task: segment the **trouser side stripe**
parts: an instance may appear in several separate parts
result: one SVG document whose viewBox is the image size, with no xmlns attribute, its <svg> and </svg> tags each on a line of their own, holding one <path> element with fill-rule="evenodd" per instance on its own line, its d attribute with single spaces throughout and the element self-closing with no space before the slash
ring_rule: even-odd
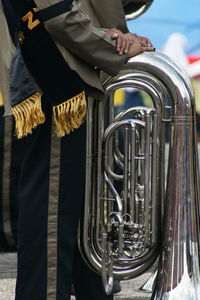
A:
<svg viewBox="0 0 200 300">
<path fill-rule="evenodd" d="M 10 246 L 14 246 L 15 242 L 12 233 L 11 225 L 10 210 L 10 173 L 11 161 L 12 139 L 12 133 L 13 135 L 12 129 L 13 121 L 12 117 L 6 117 L 4 120 L 4 147 L 3 168 L 3 178 L 2 182 L 3 190 L 2 196 L 3 220 L 3 224 L 5 236 L 8 245 Z"/>
<path fill-rule="evenodd" d="M 58 227 L 58 212 L 59 190 L 59 186 L 60 164 L 60 153 L 61 139 L 54 136 L 52 136 L 51 145 L 50 167 L 49 190 L 49 196 L 48 219 L 48 225 L 47 258 L 47 300 L 56 300 L 57 280 L 57 243 L 58 235 L 57 231 Z"/>
</svg>

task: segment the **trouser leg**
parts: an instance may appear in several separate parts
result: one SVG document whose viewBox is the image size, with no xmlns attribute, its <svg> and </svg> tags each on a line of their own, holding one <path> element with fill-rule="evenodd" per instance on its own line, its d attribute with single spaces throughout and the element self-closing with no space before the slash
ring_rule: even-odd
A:
<svg viewBox="0 0 200 300">
<path fill-rule="evenodd" d="M 61 147 L 61 172 L 59 213 L 58 230 L 59 234 L 58 238 L 58 263 L 59 261 L 58 270 L 58 300 L 65 300 L 63 291 L 67 283 L 67 285 L 69 296 L 71 293 L 71 281 L 72 275 L 68 281 L 68 273 L 71 274 L 72 270 L 74 250 L 74 245 L 77 238 L 77 231 L 81 208 L 84 197 L 85 173 L 85 136 L 86 132 L 84 123 L 78 130 L 76 130 L 71 134 L 64 137 Z"/>
<path fill-rule="evenodd" d="M 9 177 L 10 175 L 10 190 L 9 194 L 10 198 L 10 204 L 9 202 L 10 208 L 10 218 L 11 226 L 13 237 L 15 244 L 15 251 L 16 249 L 17 241 L 17 237 L 18 211 L 18 196 L 19 180 L 21 167 L 25 153 L 25 149 L 23 144 L 21 144 L 20 139 L 19 141 L 15 135 L 12 138 L 11 155 L 10 172 Z M 14 119 L 12 122 L 12 136 L 14 133 Z"/>
<path fill-rule="evenodd" d="M 32 134 L 22 139 L 21 142 L 26 148 L 26 153 L 23 162 L 21 170 L 19 190 L 19 210 L 18 233 L 18 260 L 17 273 L 16 296 L 16 300 L 34 300 L 38 299 L 42 300 L 46 300 L 47 272 L 47 232 L 48 210 L 48 196 L 50 159 L 51 141 L 51 121 L 49 117 L 50 113 L 47 109 L 46 114 L 47 121 L 42 125 L 37 127 Z"/>
<path fill-rule="evenodd" d="M 113 299 L 113 295 L 106 295 L 105 291 L 104 291 L 102 283 L 101 276 L 100 276 L 90 269 L 82 258 L 78 249 L 78 245 L 75 248 L 74 258 L 73 273 L 73 279 L 74 287 L 76 298 L 76 300 L 111 300 Z"/>
<path fill-rule="evenodd" d="M 13 135 L 13 119 L 11 116 L 4 118 L 3 115 L 3 107 L 0 107 L 0 250 L 7 251 L 11 251 L 16 250 L 17 228 L 17 210 L 18 206 L 17 201 L 17 190 L 18 184 L 19 172 L 21 161 L 21 154 L 23 150 L 18 144 L 15 137 Z"/>
<path fill-rule="evenodd" d="M 16 290 L 16 300 L 65 300 L 70 299 L 72 265 L 74 248 L 82 198 L 83 200 L 85 165 L 85 124 L 71 134 L 61 139 L 52 136 L 51 119 L 51 113 L 50 109 L 46 109 L 46 122 L 42 125 L 37 127 L 32 134 L 23 139 L 23 143 L 26 143 L 26 156 L 23 162 L 21 174 L 19 194 L 19 225 L 18 270 Z"/>
</svg>

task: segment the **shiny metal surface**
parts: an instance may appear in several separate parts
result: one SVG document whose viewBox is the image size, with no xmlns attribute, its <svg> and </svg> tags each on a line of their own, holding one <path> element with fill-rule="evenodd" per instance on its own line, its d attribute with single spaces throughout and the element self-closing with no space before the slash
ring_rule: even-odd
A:
<svg viewBox="0 0 200 300">
<path fill-rule="evenodd" d="M 177 73 L 177 69 L 170 66 L 171 72 L 159 72 L 159 78 L 167 84 L 173 97 L 173 111 L 171 124 L 172 130 L 170 148 L 170 155 L 166 202 L 165 212 L 163 249 L 160 267 L 158 274 L 157 288 L 151 299 L 200 299 L 199 270 L 199 212 L 198 183 L 197 178 L 199 178 L 198 171 L 198 164 L 196 154 L 196 136 L 194 127 L 195 121 L 193 93 L 189 88 L 181 75 Z M 154 64 L 153 69 L 158 67 Z"/>
<path fill-rule="evenodd" d="M 143 53 L 131 59 L 118 75 L 104 83 L 106 95 L 105 102 L 89 101 L 87 128 L 87 164 L 84 221 L 80 228 L 81 240 L 80 245 L 88 263 L 98 272 L 102 274 L 106 292 L 110 293 L 112 289 L 113 277 L 123 280 L 135 277 L 144 272 L 153 264 L 161 249 L 161 255 L 156 286 L 151 299 L 188 300 L 196 300 L 200 298 L 199 250 L 199 209 L 198 166 L 196 142 L 194 104 L 193 93 L 189 79 L 180 69 L 160 53 Z M 146 91 L 152 98 L 153 108 L 132 108 L 115 116 L 113 109 L 113 99 L 114 93 L 118 88 L 131 86 Z M 165 189 L 164 155 L 165 133 L 165 122 L 170 123 L 171 129 L 169 162 L 167 184 Z M 119 145 L 119 133 L 123 131 L 123 151 Z M 163 236 L 161 234 L 163 219 L 164 213 L 164 223 Z M 105 114 L 107 107 L 109 102 L 109 116 Z M 119 190 L 116 184 L 122 181 L 122 186 Z M 165 114 L 169 107 L 170 100 L 170 115 Z"/>
<path fill-rule="evenodd" d="M 121 0 L 123 5 L 126 17 L 127 20 L 131 20 L 136 18 L 143 14 L 151 5 L 153 2 L 153 0 Z"/>
<path fill-rule="evenodd" d="M 148 279 L 139 289 L 141 292 L 151 292 L 151 294 L 154 288 L 157 275 L 157 271 L 159 271 L 158 270 L 154 271 Z"/>
</svg>

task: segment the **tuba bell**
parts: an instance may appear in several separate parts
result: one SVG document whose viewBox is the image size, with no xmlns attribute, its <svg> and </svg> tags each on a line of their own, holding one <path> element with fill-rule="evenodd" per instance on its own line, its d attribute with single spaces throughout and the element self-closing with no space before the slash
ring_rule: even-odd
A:
<svg viewBox="0 0 200 300">
<path fill-rule="evenodd" d="M 104 83 L 105 95 L 104 101 L 89 101 L 87 124 L 87 145 L 85 201 L 84 218 L 80 227 L 80 233 L 79 246 L 86 261 L 95 271 L 101 274 L 106 293 L 111 293 L 114 279 L 124 280 L 136 277 L 143 273 L 160 257 L 157 284 L 152 296 L 153 300 L 177 300 L 181 298 L 185 300 L 198 300 L 200 296 L 199 250 L 199 182 L 193 90 L 189 79 L 183 70 L 162 53 L 157 52 L 140 54 L 130 60 L 116 77 L 110 78 Z M 152 100 L 152 107 L 131 107 L 115 115 L 113 101 L 116 90 L 126 87 L 133 87 L 144 91 L 149 94 Z M 165 179 L 165 139 L 166 124 L 170 124 L 170 140 L 167 181 Z"/>
</svg>

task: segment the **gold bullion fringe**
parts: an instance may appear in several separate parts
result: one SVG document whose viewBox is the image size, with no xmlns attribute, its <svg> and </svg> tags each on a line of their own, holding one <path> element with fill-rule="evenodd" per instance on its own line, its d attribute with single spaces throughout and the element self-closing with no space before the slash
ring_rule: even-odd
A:
<svg viewBox="0 0 200 300">
<path fill-rule="evenodd" d="M 53 117 L 55 122 L 56 128 L 55 132 L 58 137 L 62 137 L 67 134 L 80 127 L 80 126 L 83 122 L 85 118 L 87 109 L 86 106 L 86 97 L 84 92 L 81 92 L 81 93 L 73 97 L 58 105 L 53 107 Z"/>
<path fill-rule="evenodd" d="M 4 105 L 3 98 L 3 94 L 1 88 L 0 89 L 0 107 Z"/>
<path fill-rule="evenodd" d="M 31 96 L 22 102 L 13 107 L 12 108 L 12 112 L 14 116 L 15 120 L 15 131 L 18 138 L 21 138 L 32 132 L 32 129 L 36 127 L 40 124 L 44 123 L 45 119 L 44 113 L 42 112 L 41 103 L 41 95 L 38 93 L 36 93 Z"/>
</svg>

